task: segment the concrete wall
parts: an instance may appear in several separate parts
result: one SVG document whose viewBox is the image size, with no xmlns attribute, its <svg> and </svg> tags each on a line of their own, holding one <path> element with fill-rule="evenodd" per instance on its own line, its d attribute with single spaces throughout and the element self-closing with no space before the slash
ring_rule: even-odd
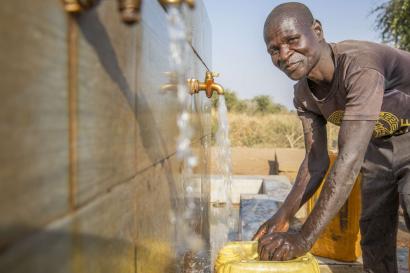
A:
<svg viewBox="0 0 410 273">
<path fill-rule="evenodd" d="M 155 0 L 143 0 L 140 23 L 129 28 L 120 22 L 116 1 L 106 0 L 93 9 L 76 17 L 66 16 L 60 0 L 9 0 L 3 2 L 0 11 L 0 72 L 1 76 L 0 129 L 0 272 L 142 272 L 174 272 L 179 260 L 177 228 L 170 215 L 183 205 L 179 197 L 183 196 L 183 186 L 180 179 L 182 166 L 175 156 L 175 140 L 178 135 L 176 120 L 179 110 L 176 93 L 171 91 L 163 92 L 159 88 L 168 82 L 169 62 L 169 41 L 165 11 Z M 209 153 L 206 143 L 210 133 L 210 108 L 205 95 L 192 96 L 192 124 L 194 128 L 193 147 L 199 159 L 197 174 L 202 176 L 202 205 L 207 202 L 208 165 Z M 197 1 L 197 7 L 188 19 L 193 31 L 192 45 L 202 59 L 210 66 L 211 53 L 210 24 L 201 1 Z M 189 64 L 190 76 L 202 79 L 206 69 L 192 49 Z M 206 205 L 204 213 L 199 214 L 194 225 L 196 233 L 206 239 L 208 235 Z"/>
</svg>

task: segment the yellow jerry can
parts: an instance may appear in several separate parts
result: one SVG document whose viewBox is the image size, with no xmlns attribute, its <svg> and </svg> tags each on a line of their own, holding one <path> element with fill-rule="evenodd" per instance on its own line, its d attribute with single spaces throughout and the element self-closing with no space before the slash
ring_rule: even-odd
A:
<svg viewBox="0 0 410 273">
<path fill-rule="evenodd" d="M 316 242 L 311 250 L 312 254 L 341 261 L 350 262 L 356 261 L 359 256 L 361 256 L 359 222 L 361 207 L 361 191 L 360 187 L 361 181 L 361 175 L 359 175 L 348 199 L 339 212 L 329 224 Z M 322 187 L 322 185 L 307 203 L 308 214 L 313 210 L 314 205 L 320 194 Z M 333 165 L 337 155 L 332 154 L 329 155 L 330 161 L 328 172 Z M 328 174 L 327 173 L 324 179 L 325 180 Z"/>
<path fill-rule="evenodd" d="M 309 253 L 301 257 L 287 261 L 259 261 L 258 258 L 257 247 L 258 241 L 244 241 L 240 242 L 229 242 L 220 250 L 215 263 L 215 273 L 258 273 L 262 272 L 267 273 L 319 273 L 319 267 L 315 258 Z"/>
</svg>

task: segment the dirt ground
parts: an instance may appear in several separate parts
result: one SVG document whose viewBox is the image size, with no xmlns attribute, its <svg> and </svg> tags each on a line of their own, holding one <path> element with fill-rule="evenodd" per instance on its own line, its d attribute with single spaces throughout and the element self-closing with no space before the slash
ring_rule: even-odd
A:
<svg viewBox="0 0 410 273">
<path fill-rule="evenodd" d="M 305 152 L 304 149 L 276 148 L 255 148 L 235 147 L 231 149 L 232 159 L 232 175 L 257 175 L 282 174 L 288 176 L 292 183 L 296 176 L 297 171 L 304 157 Z M 212 150 L 211 171 L 213 174 L 218 173 L 217 164 L 217 151 L 214 147 Z"/>
<path fill-rule="evenodd" d="M 235 147 L 231 149 L 232 159 L 232 175 L 262 175 L 277 174 L 277 173 L 285 175 L 293 182 L 296 176 L 298 168 L 303 160 L 305 152 L 304 149 L 274 148 L 253 148 Z M 410 245 L 410 234 L 406 230 L 405 224 L 402 216 L 400 216 L 399 230 L 398 235 L 398 246 L 402 247 L 406 247 Z M 217 154 L 216 149 L 212 149 L 211 173 L 218 173 L 216 162 Z"/>
</svg>

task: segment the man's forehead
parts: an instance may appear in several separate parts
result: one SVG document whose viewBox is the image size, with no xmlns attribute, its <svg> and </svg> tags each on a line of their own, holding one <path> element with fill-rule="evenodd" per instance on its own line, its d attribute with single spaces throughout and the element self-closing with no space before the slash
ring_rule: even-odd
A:
<svg viewBox="0 0 410 273">
<path fill-rule="evenodd" d="M 286 16 L 286 14 L 274 19 L 273 19 L 270 25 L 277 28 L 277 27 L 284 28 L 297 28 L 299 29 L 309 27 L 311 26 L 311 22 L 308 22 L 299 16 L 291 14 Z"/>
<path fill-rule="evenodd" d="M 306 24 L 301 22 L 301 21 L 294 17 L 282 16 L 284 17 L 279 18 L 276 20 L 274 20 L 267 26 L 266 33 L 268 36 L 277 35 L 283 35 L 292 34 L 296 32 L 300 32 L 308 28 Z"/>
</svg>

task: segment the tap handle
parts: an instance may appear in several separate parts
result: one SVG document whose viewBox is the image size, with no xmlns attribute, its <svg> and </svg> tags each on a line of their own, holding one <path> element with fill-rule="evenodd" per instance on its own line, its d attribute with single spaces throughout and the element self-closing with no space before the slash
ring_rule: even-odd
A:
<svg viewBox="0 0 410 273">
<path fill-rule="evenodd" d="M 213 72 L 212 72 L 208 70 L 207 72 L 206 70 L 205 78 L 205 82 L 210 81 L 214 81 L 214 77 L 218 77 L 219 75 L 219 73 Z"/>
<path fill-rule="evenodd" d="M 187 83 L 189 91 L 190 94 L 194 94 L 199 92 L 199 82 L 198 80 L 193 78 L 189 78 L 188 80 L 187 78 Z"/>
</svg>

